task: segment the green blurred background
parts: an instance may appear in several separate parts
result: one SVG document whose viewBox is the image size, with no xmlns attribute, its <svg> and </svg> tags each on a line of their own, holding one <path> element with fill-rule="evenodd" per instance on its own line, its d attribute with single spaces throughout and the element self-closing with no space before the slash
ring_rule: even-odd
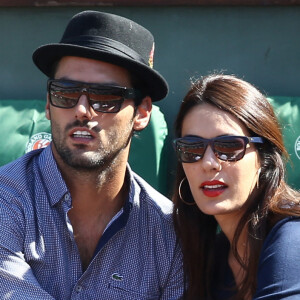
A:
<svg viewBox="0 0 300 300">
<path fill-rule="evenodd" d="M 195 78 L 217 71 L 222 71 L 227 74 L 234 74 L 252 83 L 269 96 L 280 96 L 295 97 L 300 96 L 299 72 L 300 68 L 300 6 L 182 6 L 104 7 L 82 6 L 80 7 L 22 7 L 0 8 L 0 34 L 1 38 L 0 57 L 1 62 L 0 75 L 0 99 L 44 99 L 46 95 L 46 78 L 34 65 L 31 57 L 34 50 L 40 45 L 53 42 L 58 42 L 67 23 L 73 14 L 86 9 L 91 9 L 114 13 L 130 18 L 145 26 L 153 33 L 156 43 L 154 66 L 169 82 L 170 90 L 169 94 L 165 100 L 156 103 L 164 114 L 169 130 L 169 135 L 167 139 L 167 150 L 168 178 L 170 185 L 175 167 L 175 160 L 170 141 L 173 135 L 173 123 L 181 100 L 190 85 L 190 78 Z"/>
</svg>

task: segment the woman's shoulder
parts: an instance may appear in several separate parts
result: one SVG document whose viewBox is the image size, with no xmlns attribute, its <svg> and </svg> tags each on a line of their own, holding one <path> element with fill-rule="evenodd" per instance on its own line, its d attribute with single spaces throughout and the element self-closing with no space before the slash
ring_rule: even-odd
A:
<svg viewBox="0 0 300 300">
<path fill-rule="evenodd" d="M 281 252 L 286 250 L 290 247 L 294 248 L 295 247 L 300 247 L 300 217 L 295 216 L 287 217 L 282 219 L 275 224 L 268 234 L 263 244 L 262 253 L 267 250 L 271 248 L 273 251 L 277 251 Z"/>
<path fill-rule="evenodd" d="M 269 267 L 275 270 L 275 269 L 283 275 L 285 271 L 289 272 L 293 269 L 298 273 L 300 269 L 300 217 L 287 217 L 277 222 L 267 236 L 263 244 L 260 257 L 260 266 L 265 266 L 266 271 Z"/>
<path fill-rule="evenodd" d="M 276 223 L 265 239 L 261 252 L 258 269 L 257 280 L 257 291 L 255 297 L 252 299 L 283 299 L 287 298 L 292 299 L 299 299 L 300 295 L 300 283 L 299 279 L 300 261 L 300 217 L 287 217 Z"/>
<path fill-rule="evenodd" d="M 264 246 L 275 241 L 278 242 L 278 240 L 290 241 L 290 238 L 294 236 L 293 241 L 295 241 L 295 237 L 300 243 L 300 217 L 296 216 L 291 216 L 283 219 L 282 219 L 276 223 L 270 231 L 266 238 L 264 242 Z"/>
<path fill-rule="evenodd" d="M 300 220 L 300 216 L 289 216 L 287 217 L 286 217 L 277 222 L 273 227 L 271 231 L 283 230 L 286 228 L 290 227 L 294 227 L 298 228 L 299 226 Z"/>
</svg>

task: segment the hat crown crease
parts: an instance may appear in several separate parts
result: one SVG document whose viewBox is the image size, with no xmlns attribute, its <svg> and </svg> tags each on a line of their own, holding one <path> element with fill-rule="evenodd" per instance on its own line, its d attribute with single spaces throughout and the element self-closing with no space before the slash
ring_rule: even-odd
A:
<svg viewBox="0 0 300 300">
<path fill-rule="evenodd" d="M 109 38 L 97 36 L 92 36 L 88 35 L 84 36 L 83 35 L 81 36 L 66 38 L 61 39 L 61 43 L 69 44 L 74 45 L 79 45 L 83 47 L 90 47 L 95 49 L 104 51 L 109 52 L 111 52 L 106 50 L 109 50 L 114 49 L 116 52 L 121 53 L 130 58 L 134 60 L 137 60 L 142 63 L 146 65 L 148 65 L 143 57 L 135 51 L 119 41 L 113 40 Z"/>
</svg>

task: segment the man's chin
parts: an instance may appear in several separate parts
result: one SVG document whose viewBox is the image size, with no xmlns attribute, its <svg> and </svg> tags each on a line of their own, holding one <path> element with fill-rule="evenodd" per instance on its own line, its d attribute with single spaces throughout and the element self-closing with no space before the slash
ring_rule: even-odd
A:
<svg viewBox="0 0 300 300">
<path fill-rule="evenodd" d="M 78 151 L 75 155 L 75 153 L 68 153 L 71 155 L 61 155 L 61 157 L 65 164 L 66 164 L 70 167 L 77 170 L 91 170 L 95 169 L 102 168 L 105 166 L 105 160 L 99 157 L 96 157 L 90 153 L 78 153 Z"/>
</svg>

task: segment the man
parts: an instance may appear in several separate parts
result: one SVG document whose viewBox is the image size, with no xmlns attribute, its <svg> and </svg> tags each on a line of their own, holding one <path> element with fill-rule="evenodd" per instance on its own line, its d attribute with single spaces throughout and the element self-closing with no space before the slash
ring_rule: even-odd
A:
<svg viewBox="0 0 300 300">
<path fill-rule="evenodd" d="M 74 16 L 69 23 L 60 43 L 41 46 L 33 54 L 34 63 L 49 77 L 46 110 L 46 116 L 51 122 L 53 144 L 42 150 L 37 150 L 27 154 L 18 160 L 0 169 L 0 299 L 137 299 L 179 299 L 183 296 L 181 254 L 176 241 L 171 218 L 172 204 L 131 171 L 127 163 L 132 133 L 146 128 L 150 118 L 152 102 L 164 98 L 168 89 L 165 80 L 152 68 L 154 45 L 151 33 L 135 22 L 119 16 L 92 11 L 85 11 Z"/>
</svg>

